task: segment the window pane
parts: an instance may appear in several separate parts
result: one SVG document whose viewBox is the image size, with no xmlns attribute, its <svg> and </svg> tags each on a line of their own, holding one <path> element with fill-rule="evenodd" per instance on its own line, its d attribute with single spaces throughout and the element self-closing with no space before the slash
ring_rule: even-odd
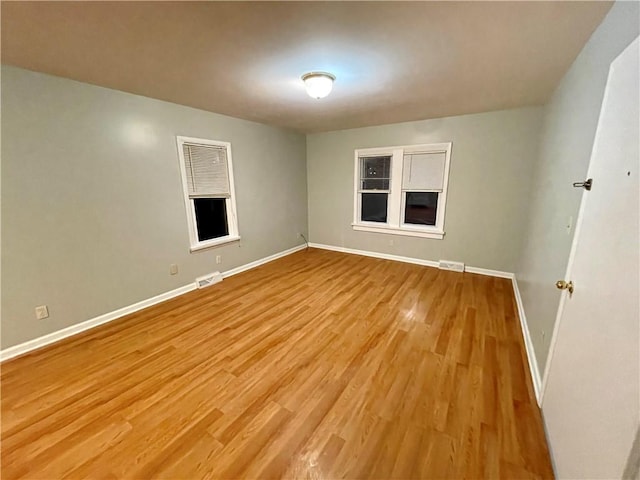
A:
<svg viewBox="0 0 640 480">
<path fill-rule="evenodd" d="M 443 190 L 444 173 L 446 161 L 446 152 L 439 152 L 437 153 L 416 153 L 404 155 L 402 188 L 405 190 L 439 191 Z"/>
<path fill-rule="evenodd" d="M 365 157 L 361 158 L 361 185 L 363 190 L 389 190 L 389 185 L 391 156 L 377 156 L 375 157 Z"/>
<path fill-rule="evenodd" d="M 405 214 L 404 223 L 435 226 L 436 222 L 437 207 L 439 194 L 436 192 L 406 192 L 405 203 Z"/>
<path fill-rule="evenodd" d="M 386 223 L 387 219 L 387 210 L 388 194 L 372 193 L 363 193 L 361 196 L 361 220 L 364 221 L 379 222 Z"/>
<path fill-rule="evenodd" d="M 228 173 L 227 149 L 223 147 L 195 144 L 189 144 L 185 143 L 183 146 L 183 153 L 185 164 L 188 192 L 191 197 L 197 197 L 228 196 L 230 192 Z"/>
<path fill-rule="evenodd" d="M 362 179 L 362 190 L 389 190 L 389 179 Z"/>
<path fill-rule="evenodd" d="M 225 236 L 229 235 L 226 208 L 226 202 L 224 198 L 193 198 L 197 226 L 198 240 L 203 241 Z"/>
</svg>

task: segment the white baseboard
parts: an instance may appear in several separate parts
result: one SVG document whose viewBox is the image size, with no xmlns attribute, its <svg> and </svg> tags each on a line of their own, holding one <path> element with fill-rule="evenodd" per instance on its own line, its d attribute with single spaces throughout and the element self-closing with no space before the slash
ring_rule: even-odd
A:
<svg viewBox="0 0 640 480">
<path fill-rule="evenodd" d="M 0 351 L 0 362 L 13 358 L 114 320 L 143 309 L 184 294 L 196 289 L 195 282 L 189 284 L 85 321 L 43 336 Z M 515 277 L 512 273 L 465 266 L 466 272 L 512 279 L 513 286 L 531 374 L 537 399 L 540 403 L 540 390 L 541 380 L 534 353 L 532 341 L 529 332 L 523 307 L 522 301 Z M 360 255 L 438 268 L 438 262 L 395 255 L 366 251 L 313 243 L 309 243 L 310 247 Z M 224 278 L 243 272 L 304 249 L 306 245 L 300 245 L 221 273 Z"/>
<path fill-rule="evenodd" d="M 315 248 L 334 251 L 371 257 L 408 263 L 438 268 L 439 262 L 395 255 L 347 248 L 329 245 L 313 243 L 309 243 L 309 246 Z"/>
<path fill-rule="evenodd" d="M 514 273 L 468 266 L 465 265 L 465 272 L 496 277 L 510 279 L 512 280 L 513 287 L 527 356 L 536 398 L 540 406 L 540 400 L 541 379 L 536 360 L 529 329 L 527 323 L 522 301 Z M 310 247 L 360 255 L 377 258 L 397 261 L 438 268 L 439 262 L 381 253 L 315 243 L 309 243 Z"/>
<path fill-rule="evenodd" d="M 267 263 L 277 259 L 307 248 L 306 245 L 303 244 L 269 256 L 229 270 L 222 272 L 223 279 L 251 269 Z"/>
<path fill-rule="evenodd" d="M 520 320 L 529 366 L 538 405 L 541 406 L 541 387 L 542 383 L 541 378 L 529 329 L 520 292 L 518 286 L 516 277 L 513 276 L 512 280 L 515 298 L 518 310 L 518 315 Z"/>
<path fill-rule="evenodd" d="M 438 268 L 439 266 L 439 261 L 434 261 L 383 253 L 368 251 L 353 249 L 330 245 L 314 243 L 309 243 L 310 247 L 347 253 L 377 258 L 390 260 Z M 465 264 L 465 272 L 510 279 L 514 277 L 514 273 L 467 266 Z"/>
<path fill-rule="evenodd" d="M 487 269 L 477 267 L 465 266 L 465 272 L 483 275 L 502 278 L 512 279 L 514 278 L 514 274 L 510 272 L 506 272 L 502 271 Z"/>
<path fill-rule="evenodd" d="M 0 351 L 0 362 L 10 359 L 64 339 L 135 312 L 181 295 L 196 289 L 196 284 L 194 282 L 189 284 L 130 305 L 54 332 Z M 306 245 L 300 245 L 227 271 L 222 273 L 223 279 L 256 267 L 306 248 Z"/>
<path fill-rule="evenodd" d="M 69 337 L 143 309 L 170 299 L 196 289 L 195 282 L 141 301 L 80 323 L 76 324 L 37 338 L 8 348 L 0 351 L 0 361 L 4 361 Z"/>
</svg>

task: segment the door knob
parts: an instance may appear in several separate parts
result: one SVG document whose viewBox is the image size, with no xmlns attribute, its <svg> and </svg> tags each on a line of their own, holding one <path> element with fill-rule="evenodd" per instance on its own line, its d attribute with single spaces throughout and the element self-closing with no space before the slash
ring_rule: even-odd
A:
<svg viewBox="0 0 640 480">
<path fill-rule="evenodd" d="M 556 287 L 561 290 L 565 290 L 564 289 L 568 290 L 570 294 L 572 294 L 574 290 L 574 285 L 572 281 L 567 282 L 563 280 L 558 280 L 556 283 Z"/>
</svg>

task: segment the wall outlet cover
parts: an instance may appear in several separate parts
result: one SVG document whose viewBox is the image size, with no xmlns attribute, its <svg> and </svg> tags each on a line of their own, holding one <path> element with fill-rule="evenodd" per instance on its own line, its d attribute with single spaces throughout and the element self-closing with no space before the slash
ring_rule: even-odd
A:
<svg viewBox="0 0 640 480">
<path fill-rule="evenodd" d="M 45 319 L 49 317 L 48 307 L 45 305 L 41 305 L 43 306 L 37 306 L 35 309 L 36 319 L 40 320 Z"/>
</svg>

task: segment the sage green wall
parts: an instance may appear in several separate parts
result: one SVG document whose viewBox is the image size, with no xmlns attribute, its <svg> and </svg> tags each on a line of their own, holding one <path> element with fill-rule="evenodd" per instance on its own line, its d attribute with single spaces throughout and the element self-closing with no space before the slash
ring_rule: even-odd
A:
<svg viewBox="0 0 640 480">
<path fill-rule="evenodd" d="M 307 135 L 307 150 L 310 242 L 436 261 L 441 259 L 461 261 L 471 266 L 510 272 L 514 272 L 522 237 L 533 168 L 537 155 L 543 108 L 534 107 L 339 131 Z M 355 231 L 351 227 L 353 215 L 354 150 L 359 148 L 444 142 L 453 142 L 444 239 L 440 240 Z"/>
<path fill-rule="evenodd" d="M 525 241 L 518 260 L 517 278 L 540 372 L 544 372 L 561 293 L 555 287 L 555 281 L 564 278 L 573 236 L 566 228 L 570 216 L 576 222 L 582 190 L 573 188 L 572 182 L 585 180 L 610 64 L 639 33 L 640 3 L 623 1 L 615 4 L 572 65 L 546 106 L 539 158 L 536 162 L 524 236 Z"/>
<path fill-rule="evenodd" d="M 2 348 L 6 348 L 188 284 L 198 276 L 218 270 L 224 271 L 293 247 L 301 242 L 296 233 L 307 231 L 307 209 L 305 137 L 298 133 L 12 67 L 2 66 Z M 176 146 L 175 135 L 230 141 L 232 146 L 241 242 L 189 254 L 189 240 Z M 35 320 L 34 306 L 48 304 L 51 318 Z M 169 276 L 169 264 L 178 263 L 179 275 Z M 222 255 L 222 265 L 216 265 L 215 255 Z"/>
</svg>

